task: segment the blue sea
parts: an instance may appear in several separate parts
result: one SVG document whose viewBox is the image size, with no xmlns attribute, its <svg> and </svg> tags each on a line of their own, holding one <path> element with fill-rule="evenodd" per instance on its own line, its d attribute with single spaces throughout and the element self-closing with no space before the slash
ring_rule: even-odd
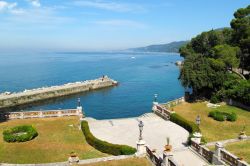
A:
<svg viewBox="0 0 250 166">
<path fill-rule="evenodd" d="M 173 53 L 103 53 L 56 53 L 0 54 L 0 92 L 10 91 L 11 92 L 23 91 L 23 90 L 47 86 L 60 85 L 66 83 L 98 78 L 103 75 L 107 75 L 119 82 L 119 86 L 95 91 L 87 92 L 69 97 L 52 100 L 36 104 L 22 109 L 27 110 L 65 109 L 70 108 L 76 108 L 77 98 L 80 98 L 86 115 L 98 119 L 122 118 L 129 117 L 135 117 L 147 112 L 151 112 L 152 102 L 154 98 L 154 94 L 158 94 L 158 102 L 166 102 L 184 95 L 184 89 L 181 85 L 178 79 L 179 73 L 179 69 L 174 63 L 178 60 L 182 60 L 179 54 Z"/>
</svg>

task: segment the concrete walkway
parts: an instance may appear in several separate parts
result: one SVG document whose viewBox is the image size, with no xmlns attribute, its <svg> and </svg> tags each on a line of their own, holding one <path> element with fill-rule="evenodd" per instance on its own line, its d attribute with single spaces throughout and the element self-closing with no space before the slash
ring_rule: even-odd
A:
<svg viewBox="0 0 250 166">
<path fill-rule="evenodd" d="M 184 145 L 186 142 L 189 135 L 188 131 L 172 122 L 163 119 L 153 113 L 148 113 L 136 118 L 117 119 L 105 120 L 96 120 L 92 118 L 84 118 L 89 122 L 90 129 L 94 136 L 100 139 L 111 143 L 118 144 L 123 144 L 131 146 L 136 148 L 136 143 L 139 136 L 138 121 L 142 120 L 144 124 L 143 133 L 143 138 L 146 142 L 147 146 L 151 149 L 156 149 L 157 155 L 161 156 L 164 149 L 164 145 L 166 145 L 166 138 L 170 136 L 170 142 L 173 147 L 174 159 L 182 166 L 203 166 L 208 164 L 192 152 Z"/>
</svg>

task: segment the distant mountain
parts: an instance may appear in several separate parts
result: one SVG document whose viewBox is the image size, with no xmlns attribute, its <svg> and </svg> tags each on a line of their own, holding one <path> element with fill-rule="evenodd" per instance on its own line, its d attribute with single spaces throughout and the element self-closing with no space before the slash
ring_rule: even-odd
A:
<svg viewBox="0 0 250 166">
<path fill-rule="evenodd" d="M 177 42 L 173 42 L 166 44 L 152 45 L 144 47 L 135 48 L 129 49 L 130 51 L 141 52 L 179 52 L 179 48 L 184 45 L 188 43 L 188 41 L 179 41 Z"/>
</svg>

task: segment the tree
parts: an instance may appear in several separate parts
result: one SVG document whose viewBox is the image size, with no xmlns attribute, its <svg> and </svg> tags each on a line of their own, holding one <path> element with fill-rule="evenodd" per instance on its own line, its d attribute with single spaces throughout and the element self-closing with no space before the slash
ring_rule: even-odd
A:
<svg viewBox="0 0 250 166">
<path fill-rule="evenodd" d="M 242 53 L 240 58 L 241 60 L 240 66 L 244 69 L 250 70 L 250 4 L 248 7 L 239 9 L 234 13 L 235 20 L 234 18 L 231 22 L 231 26 L 234 31 L 233 32 L 233 44 L 240 47 Z"/>
<path fill-rule="evenodd" d="M 226 68 L 232 70 L 232 68 L 238 68 L 240 61 L 238 57 L 240 53 L 240 48 L 238 47 L 233 47 L 226 44 L 222 44 L 224 45 L 218 45 L 213 48 L 213 56 L 215 59 L 219 59 L 225 63 Z"/>
<path fill-rule="evenodd" d="M 187 56 L 185 59 L 184 64 L 179 77 L 183 86 L 186 87 L 192 88 L 194 96 L 206 97 L 210 97 L 212 93 L 221 87 L 226 77 L 225 72 L 226 74 L 225 66 L 223 62 L 219 60 L 217 60 L 210 58 L 206 58 L 201 54 L 194 54 L 191 56 Z"/>
</svg>

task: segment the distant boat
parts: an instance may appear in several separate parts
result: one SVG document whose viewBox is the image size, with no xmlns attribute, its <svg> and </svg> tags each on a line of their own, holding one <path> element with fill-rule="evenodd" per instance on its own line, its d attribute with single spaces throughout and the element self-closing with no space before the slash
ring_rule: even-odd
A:
<svg viewBox="0 0 250 166">
<path fill-rule="evenodd" d="M 131 59 L 135 59 L 134 55 L 132 58 L 131 56 Z"/>
</svg>

